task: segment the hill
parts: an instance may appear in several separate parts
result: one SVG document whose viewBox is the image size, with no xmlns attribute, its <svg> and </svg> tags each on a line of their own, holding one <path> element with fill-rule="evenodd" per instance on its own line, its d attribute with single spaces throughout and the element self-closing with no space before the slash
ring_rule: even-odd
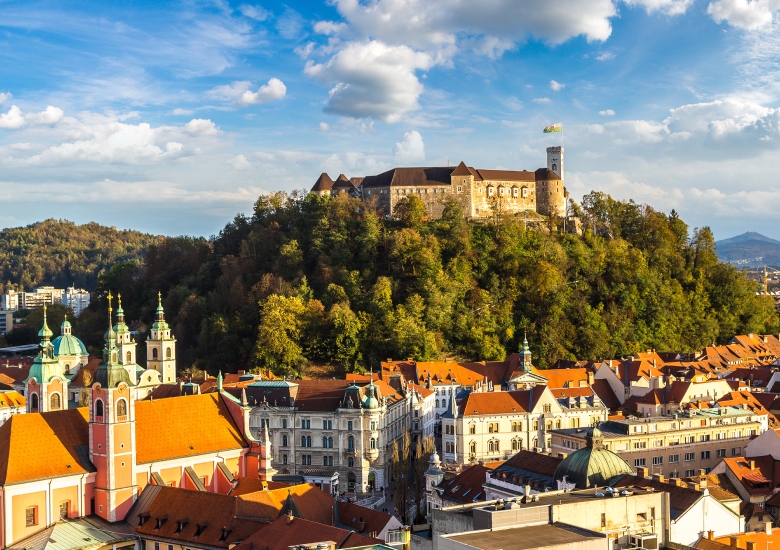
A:
<svg viewBox="0 0 780 550">
<path fill-rule="evenodd" d="M 78 225 L 65 220 L 50 219 L 24 227 L 7 228 L 0 231 L 0 281 L 3 287 L 22 287 L 27 289 L 46 284 L 63 287 L 74 285 L 94 291 L 99 275 L 119 263 L 141 263 L 149 246 L 160 242 L 161 238 L 136 231 L 122 230 L 93 223 Z"/>
<path fill-rule="evenodd" d="M 675 212 L 666 214 L 630 201 L 617 201 L 602 193 L 590 193 L 575 210 L 585 229 L 583 236 L 561 233 L 554 219 L 537 228 L 526 227 L 522 218 L 506 214 L 476 224 L 465 219 L 457 202 L 448 204 L 441 219 L 427 221 L 422 203 L 418 197 L 402 199 L 400 220 L 387 220 L 370 205 L 353 198 L 278 193 L 259 197 L 252 216 L 237 215 L 214 239 L 170 238 L 150 245 L 144 266 L 116 266 L 98 279 L 98 290 L 121 292 L 127 318 L 152 321 L 159 289 L 163 293 L 166 318 L 176 334 L 179 363 L 183 369 L 194 363 L 214 374 L 248 368 L 270 368 L 279 374 L 296 372 L 308 362 L 334 364 L 349 372 L 374 366 L 389 357 L 425 360 L 452 356 L 467 360 L 496 360 L 518 350 L 526 332 L 537 367 L 545 367 L 560 359 L 606 359 L 649 349 L 691 351 L 741 333 L 775 333 L 780 327 L 772 298 L 755 295 L 757 286 L 732 266 L 718 261 L 711 231 L 707 227 L 692 232 Z M 105 300 L 99 298 L 79 320 L 78 335 L 96 350 L 105 329 Z"/>
<path fill-rule="evenodd" d="M 740 267 L 760 267 L 764 265 L 775 267 L 780 267 L 780 242 L 755 232 L 747 232 L 743 234 L 716 242 L 716 250 L 720 260 L 731 263 Z"/>
</svg>

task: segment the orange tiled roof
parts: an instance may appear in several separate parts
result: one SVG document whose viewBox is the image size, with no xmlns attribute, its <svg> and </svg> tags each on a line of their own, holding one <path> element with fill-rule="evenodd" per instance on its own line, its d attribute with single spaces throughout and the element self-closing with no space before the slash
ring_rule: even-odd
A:
<svg viewBox="0 0 780 550">
<path fill-rule="evenodd" d="M 235 496 L 239 496 L 250 493 L 285 488 L 290 484 L 280 482 L 268 481 L 263 481 L 256 478 L 242 477 L 237 478 L 237 484 L 230 490 L 230 495 Z"/>
<path fill-rule="evenodd" d="M 464 416 L 473 416 L 491 414 L 509 414 L 517 412 L 529 412 L 533 410 L 540 397 L 547 388 L 546 386 L 538 386 L 531 389 L 502 392 L 473 392 L 467 395 L 460 403 L 460 414 Z"/>
<path fill-rule="evenodd" d="M 361 535 L 348 530 L 299 518 L 290 518 L 286 516 L 282 516 L 271 523 L 262 528 L 237 546 L 234 550 L 250 550 L 255 548 L 269 550 L 287 550 L 292 546 L 329 541 L 335 542 L 337 548 L 348 548 L 378 544 L 383 544 L 380 540 Z"/>
<path fill-rule="evenodd" d="M 587 385 L 589 369 L 583 367 L 581 368 L 570 368 L 541 370 L 534 369 L 535 373 L 545 377 L 548 381 L 547 386 L 552 389 L 567 388 L 575 388 Z"/>
<path fill-rule="evenodd" d="M 18 408 L 25 407 L 26 403 L 25 397 L 15 391 L 5 391 L 0 393 L 0 408 Z"/>
<path fill-rule="evenodd" d="M 136 416 L 136 447 L 138 464 L 175 458 L 243 448 L 248 446 L 234 422 L 225 404 L 218 393 L 176 397 L 154 401 L 140 401 L 135 404 Z"/>
<path fill-rule="evenodd" d="M 89 433 L 88 428 L 88 410 L 83 408 L 43 413 L 20 414 L 14 415 L 0 427 L 0 485 L 4 485 L 41 479 L 46 479 L 69 475 L 81 474 L 94 470 L 88 458 Z"/>
</svg>

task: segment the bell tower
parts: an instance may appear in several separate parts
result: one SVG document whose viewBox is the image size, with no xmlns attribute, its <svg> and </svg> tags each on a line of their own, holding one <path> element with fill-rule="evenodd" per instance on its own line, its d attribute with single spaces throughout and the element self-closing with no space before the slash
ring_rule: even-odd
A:
<svg viewBox="0 0 780 550">
<path fill-rule="evenodd" d="M 67 408 L 68 395 L 67 390 L 68 380 L 64 375 L 64 371 L 55 355 L 51 338 L 53 334 L 47 323 L 47 309 L 44 303 L 43 312 L 43 325 L 38 334 L 41 339 L 39 352 L 35 358 L 25 383 L 26 408 L 28 413 L 53 411 Z"/>
<path fill-rule="evenodd" d="M 137 383 L 136 360 L 136 343 L 133 338 L 126 323 L 121 301 L 121 294 L 117 294 L 118 306 L 116 312 L 117 322 L 113 329 L 116 334 L 119 362 L 123 365 L 133 383 Z"/>
<path fill-rule="evenodd" d="M 175 345 L 176 341 L 172 334 L 169 326 L 165 320 L 164 310 L 162 304 L 161 297 L 161 293 L 158 292 L 158 304 L 155 321 L 152 326 L 150 338 L 146 341 L 147 347 L 147 368 L 157 370 L 161 375 L 162 383 L 176 383 L 176 364 Z"/>
<path fill-rule="evenodd" d="M 95 489 L 95 514 L 110 522 L 122 521 L 135 501 L 137 494 L 134 471 L 136 460 L 136 433 L 134 401 L 131 394 L 132 383 L 127 372 L 119 361 L 116 343 L 116 334 L 111 326 L 111 295 L 109 292 L 109 324 L 104 351 L 104 360 L 95 373 L 94 381 L 89 394 L 89 458 L 96 468 Z"/>
<path fill-rule="evenodd" d="M 526 337 L 524 336 L 521 353 L 521 363 L 523 372 L 528 373 L 532 372 L 532 357 L 528 342 Z"/>
</svg>

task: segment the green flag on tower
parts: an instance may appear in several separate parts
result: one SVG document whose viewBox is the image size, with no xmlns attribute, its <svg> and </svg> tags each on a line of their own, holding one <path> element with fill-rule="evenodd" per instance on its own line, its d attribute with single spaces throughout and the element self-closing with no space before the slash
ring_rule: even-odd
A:
<svg viewBox="0 0 780 550">
<path fill-rule="evenodd" d="M 562 123 L 557 123 L 545 127 L 543 131 L 545 133 L 549 133 L 562 132 Z"/>
</svg>

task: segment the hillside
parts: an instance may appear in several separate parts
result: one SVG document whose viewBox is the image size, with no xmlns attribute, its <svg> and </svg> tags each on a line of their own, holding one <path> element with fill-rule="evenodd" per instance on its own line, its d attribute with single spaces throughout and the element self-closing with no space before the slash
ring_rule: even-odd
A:
<svg viewBox="0 0 780 550">
<path fill-rule="evenodd" d="M 115 265 L 128 262 L 133 263 L 141 262 L 149 246 L 160 242 L 160 238 L 135 231 L 122 230 L 93 223 L 78 225 L 65 220 L 50 219 L 24 227 L 7 228 L 0 231 L 0 282 L 5 287 L 10 285 L 17 289 L 19 285 L 26 289 L 45 284 L 63 287 L 74 285 L 94 291 L 99 275 Z"/>
<path fill-rule="evenodd" d="M 719 259 L 724 262 L 728 262 L 741 267 L 760 267 L 764 265 L 775 267 L 780 267 L 780 242 L 755 232 L 747 232 L 738 236 L 716 242 L 716 249 Z"/>
<path fill-rule="evenodd" d="M 150 245 L 145 266 L 119 266 L 99 278 L 97 290 L 121 292 L 127 318 L 151 321 L 158 289 L 163 293 L 166 316 L 176 335 L 180 366 L 195 364 L 215 374 L 247 368 L 270 368 L 279 374 L 296 372 L 309 361 L 337 365 L 349 372 L 374 366 L 389 357 L 425 360 L 452 356 L 468 360 L 496 360 L 518 350 L 526 332 L 536 365 L 544 368 L 557 360 L 611 358 L 649 349 L 688 351 L 726 340 L 735 334 L 777 332 L 780 327 L 772 299 L 755 295 L 756 286 L 729 264 L 719 263 L 709 228 L 692 231 L 674 212 L 663 214 L 648 206 L 614 200 L 602 193 L 591 193 L 576 210 L 586 229 L 583 237 L 561 233 L 552 225 L 525 229 L 522 217 L 500 216 L 483 223 L 467 222 L 456 202 L 448 205 L 441 220 L 426 221 L 419 198 L 404 199 L 403 220 L 387 220 L 357 199 L 281 193 L 259 197 L 252 217 L 238 216 L 214 239 L 172 238 Z M 105 329 L 105 300 L 98 300 L 79 321 L 78 335 L 96 350 Z"/>
</svg>

